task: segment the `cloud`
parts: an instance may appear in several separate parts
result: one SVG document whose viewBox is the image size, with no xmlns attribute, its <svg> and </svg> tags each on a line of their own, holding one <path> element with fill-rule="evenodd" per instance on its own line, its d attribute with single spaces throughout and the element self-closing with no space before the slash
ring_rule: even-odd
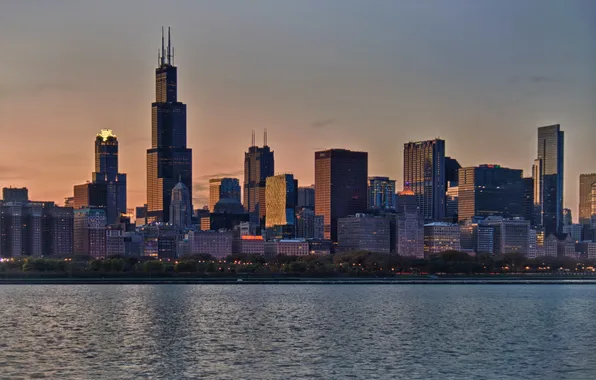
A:
<svg viewBox="0 0 596 380">
<path fill-rule="evenodd" d="M 14 84 L 4 85 L 0 86 L 0 98 L 17 97 L 32 97 L 40 95 L 44 93 L 66 92 L 71 93 L 76 92 L 78 89 L 71 85 L 60 83 L 54 83 L 18 84 Z"/>
<path fill-rule="evenodd" d="M 511 84 L 531 83 L 535 84 L 554 83 L 560 81 L 556 76 L 540 75 L 533 75 L 527 76 L 517 75 L 507 78 L 507 82 Z"/>
<path fill-rule="evenodd" d="M 318 129 L 327 127 L 332 125 L 337 122 L 335 118 L 324 118 L 326 119 L 317 120 L 311 123 L 311 126 Z"/>
<path fill-rule="evenodd" d="M 196 182 L 194 182 L 192 186 L 193 186 L 193 192 L 200 192 L 207 191 L 209 188 L 208 184 L 201 182 L 202 183 Z"/>
<path fill-rule="evenodd" d="M 196 179 L 201 180 L 208 180 L 214 178 L 231 177 L 235 177 L 243 174 L 245 170 L 236 170 L 238 171 L 228 172 L 222 172 L 210 174 L 203 175 L 198 177 L 196 177 Z"/>
</svg>

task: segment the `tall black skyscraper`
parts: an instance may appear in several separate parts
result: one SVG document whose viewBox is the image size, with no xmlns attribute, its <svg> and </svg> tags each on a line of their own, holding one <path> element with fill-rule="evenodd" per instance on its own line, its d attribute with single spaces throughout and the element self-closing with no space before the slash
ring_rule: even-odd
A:
<svg viewBox="0 0 596 380">
<path fill-rule="evenodd" d="M 315 153 L 315 215 L 323 217 L 324 238 L 337 243 L 338 219 L 357 214 L 366 212 L 367 206 L 368 191 L 367 187 L 368 181 L 368 153 L 351 151 L 342 149 L 332 149 Z"/>
<path fill-rule="evenodd" d="M 540 226 L 544 227 L 545 237 L 553 233 L 562 232 L 563 218 L 563 211 L 564 147 L 564 132 L 560 130 L 560 124 L 538 128 L 537 158 L 534 163 L 533 173 L 534 183 L 534 199 L 536 211 L 535 223 Z"/>
<path fill-rule="evenodd" d="M 115 224 L 119 219 L 120 214 L 126 213 L 127 204 L 126 191 L 126 174 L 122 174 L 118 172 L 118 141 L 112 130 L 106 129 L 102 129 L 96 138 L 95 145 L 95 171 L 93 174 L 93 184 L 105 184 L 106 192 L 106 199 L 105 203 L 107 220 L 107 224 Z"/>
<path fill-rule="evenodd" d="M 274 153 L 267 144 L 267 133 L 265 130 L 264 139 L 264 146 L 260 147 L 256 146 L 254 132 L 252 136 L 252 145 L 245 154 L 244 173 L 244 208 L 250 215 L 250 221 L 255 225 L 261 225 L 266 214 L 265 200 L 266 184 L 266 179 L 274 175 Z"/>
<path fill-rule="evenodd" d="M 192 189 L 192 150 L 187 148 L 186 121 L 186 105 L 177 100 L 177 69 L 174 65 L 174 54 L 170 39 L 170 31 L 168 27 L 168 42 L 166 51 L 164 43 L 163 27 L 162 29 L 162 43 L 156 70 L 156 99 L 152 106 L 152 146 L 147 151 L 147 216 L 149 222 L 161 221 L 168 222 L 172 190 L 180 180 L 188 189 Z"/>
</svg>

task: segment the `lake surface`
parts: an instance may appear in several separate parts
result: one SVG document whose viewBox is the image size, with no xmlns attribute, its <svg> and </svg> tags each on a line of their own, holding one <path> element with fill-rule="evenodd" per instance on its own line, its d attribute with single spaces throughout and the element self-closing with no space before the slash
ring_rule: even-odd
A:
<svg viewBox="0 0 596 380">
<path fill-rule="evenodd" d="M 596 285 L 178 285 L 0 285 L 0 379 L 415 379 L 596 379 Z"/>
</svg>

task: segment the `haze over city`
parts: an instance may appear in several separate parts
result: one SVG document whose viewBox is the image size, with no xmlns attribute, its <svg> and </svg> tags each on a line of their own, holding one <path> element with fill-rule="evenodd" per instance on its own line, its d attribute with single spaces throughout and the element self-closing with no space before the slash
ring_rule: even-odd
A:
<svg viewBox="0 0 596 380">
<path fill-rule="evenodd" d="M 264 127 L 269 131 L 268 141 L 276 156 L 276 172 L 292 172 L 303 186 L 314 182 L 314 150 L 338 147 L 369 152 L 369 175 L 384 175 L 398 179 L 398 188 L 402 187 L 403 143 L 440 137 L 446 140 L 446 152 L 465 166 L 489 163 L 523 169 L 527 176 L 536 155 L 536 127 L 559 123 L 565 131 L 565 205 L 577 215 L 579 173 L 594 172 L 596 127 L 596 4 L 592 1 L 451 1 L 447 2 L 330 0 L 326 1 L 174 1 L 166 3 L 150 0 L 125 2 L 13 1 L 0 5 L 0 44 L 3 48 L 3 61 L 0 73 L 0 107 L 3 148 L 0 152 L 0 181 L 3 186 L 28 186 L 32 198 L 61 202 L 72 193 L 72 186 L 88 179 L 93 167 L 93 142 L 99 129 L 112 128 L 120 141 L 120 171 L 128 174 L 128 206 L 133 207 L 146 202 L 146 150 L 150 147 L 151 103 L 154 99 L 154 76 L 161 25 L 172 25 L 172 41 L 176 51 L 180 100 L 188 105 L 188 146 L 193 149 L 193 192 L 195 208 L 207 203 L 207 179 L 225 174 L 243 179 L 243 154 L 250 144 L 251 130 L 256 130 L 260 145 Z"/>
</svg>

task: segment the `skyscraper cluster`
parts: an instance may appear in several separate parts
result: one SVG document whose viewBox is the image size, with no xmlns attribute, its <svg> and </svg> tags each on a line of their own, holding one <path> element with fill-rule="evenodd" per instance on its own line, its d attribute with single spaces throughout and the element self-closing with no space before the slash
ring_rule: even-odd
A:
<svg viewBox="0 0 596 380">
<path fill-rule="evenodd" d="M 398 192 L 398 181 L 385 176 L 369 176 L 368 153 L 343 149 L 320 150 L 314 153 L 314 186 L 300 186 L 292 173 L 275 173 L 275 156 L 264 131 L 262 147 L 258 145 L 253 130 L 251 143 L 244 155 L 244 178 L 217 177 L 209 180 L 209 202 L 204 209 L 193 208 L 192 151 L 187 145 L 186 105 L 177 99 L 178 75 L 169 27 L 166 38 L 163 29 L 155 77 L 155 100 L 151 106 L 151 146 L 147 151 L 147 203 L 136 210 L 136 226 L 132 224 L 132 213 L 127 207 L 127 175 L 119 172 L 119 140 L 111 129 L 102 129 L 94 140 L 95 167 L 90 181 L 75 186 L 65 208 L 49 202 L 30 202 L 27 189 L 5 188 L 0 206 L 0 254 L 4 256 L 66 254 L 77 253 L 99 258 L 114 254 L 170 258 L 189 253 L 212 253 L 219 257 L 232 253 L 263 254 L 283 253 L 300 254 L 365 250 L 419 257 L 448 250 L 501 254 L 516 252 L 531 256 L 571 254 L 570 242 L 596 245 L 596 174 L 580 175 L 579 224 L 574 224 L 570 209 L 564 209 L 564 133 L 558 124 L 538 128 L 536 157 L 529 177 L 522 170 L 487 164 L 462 167 L 456 159 L 446 155 L 446 141 L 440 138 L 405 143 L 403 149 L 403 184 Z"/>
</svg>

